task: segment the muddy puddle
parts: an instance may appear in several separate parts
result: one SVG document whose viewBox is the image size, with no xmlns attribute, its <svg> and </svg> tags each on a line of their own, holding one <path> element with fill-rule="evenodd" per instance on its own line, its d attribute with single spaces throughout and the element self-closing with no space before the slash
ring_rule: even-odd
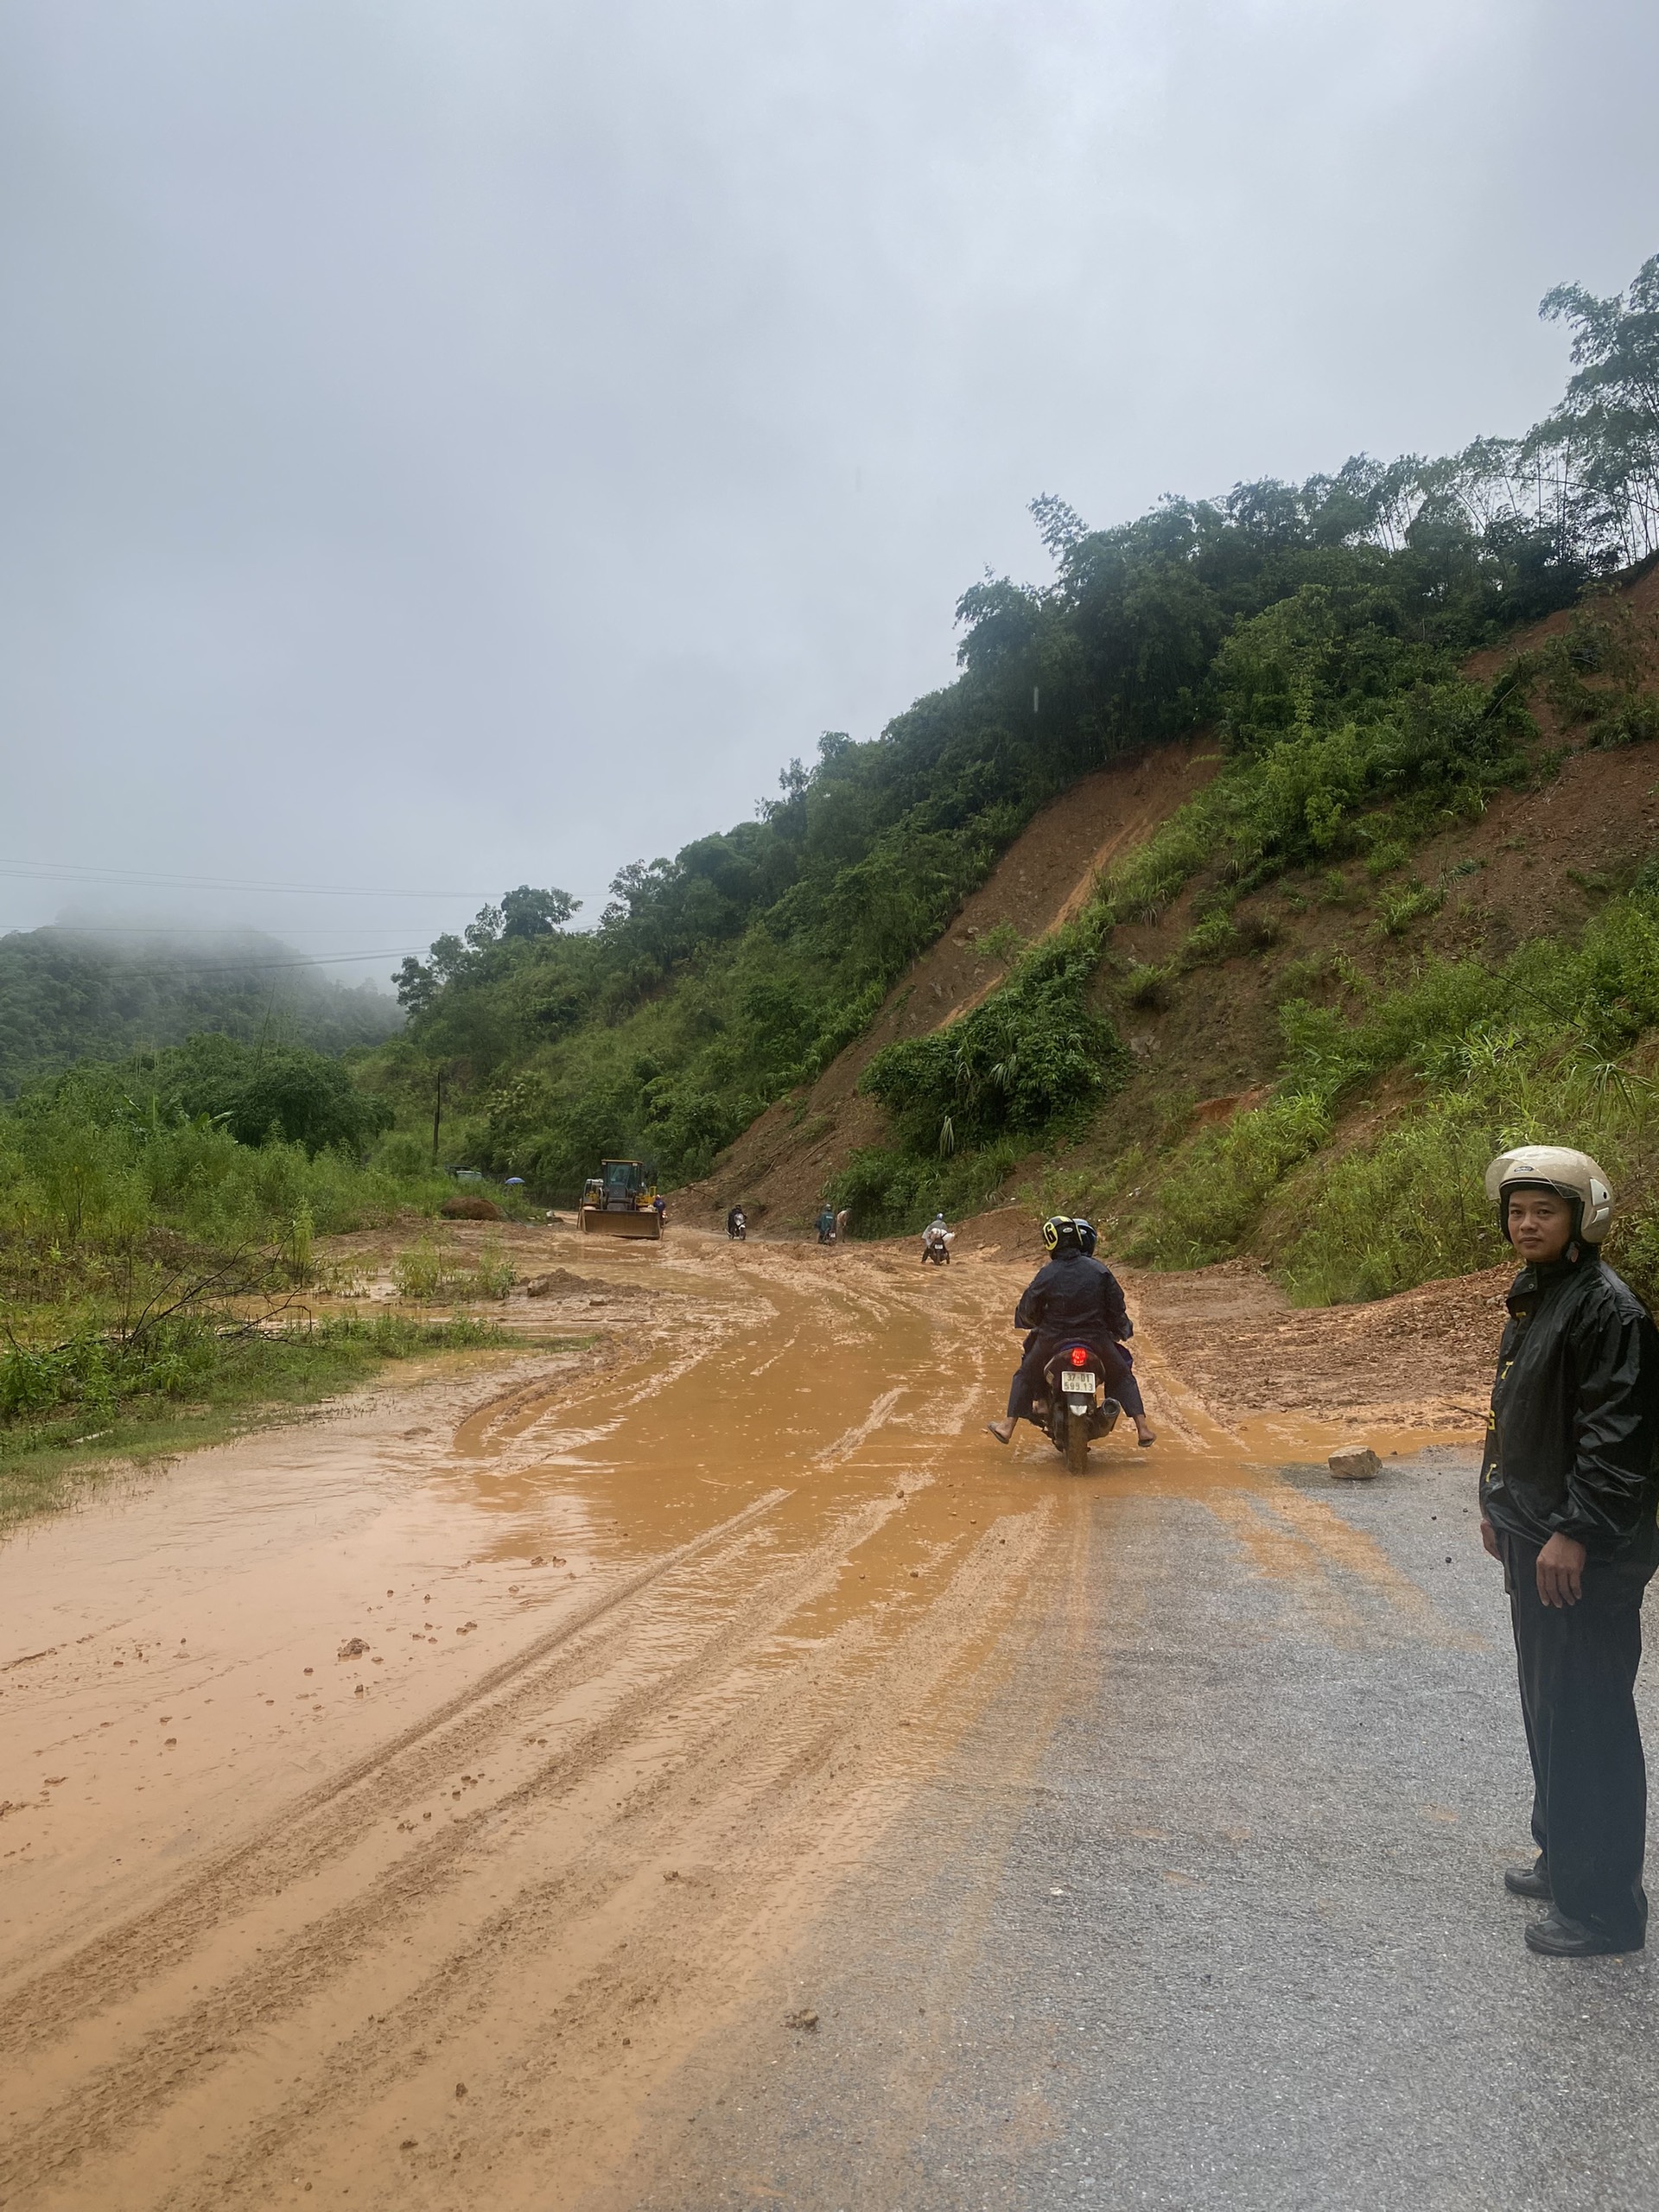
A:
<svg viewBox="0 0 1659 2212">
<path fill-rule="evenodd" d="M 891 1256 L 683 1238 L 648 1251 L 580 1256 L 581 1292 L 538 1301 L 517 1325 L 555 1333 L 580 1310 L 605 1315 L 605 1359 L 527 1351 L 365 1394 L 324 1417 L 207 1453 L 20 1535 L 0 1553 L 0 2052 L 10 2089 L 0 2195 L 9 2207 L 270 2206 L 323 2194 L 359 2207 L 569 2203 L 615 2166 L 650 2089 L 708 2033 L 968 1726 L 1057 1589 L 1053 1564 L 1080 1517 L 1202 1497 L 1264 1575 L 1389 1580 L 1387 1564 L 1321 1496 L 1277 1471 L 1320 1463 L 1338 1432 L 1275 1418 L 1228 1430 L 1145 1342 L 1137 1357 L 1160 1442 L 1139 1452 L 1127 1424 L 1074 1479 L 1032 1430 L 1006 1452 L 987 1435 L 1017 1348 L 1006 1317 L 1025 1272 L 993 1261 L 922 1276 Z"/>
</svg>

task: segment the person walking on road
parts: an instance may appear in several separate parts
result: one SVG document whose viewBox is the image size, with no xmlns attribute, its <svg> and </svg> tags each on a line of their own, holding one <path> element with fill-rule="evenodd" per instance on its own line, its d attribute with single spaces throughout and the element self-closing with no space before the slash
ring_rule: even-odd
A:
<svg viewBox="0 0 1659 2212">
<path fill-rule="evenodd" d="M 1614 1204 L 1605 1177 L 1587 1154 L 1561 1147 L 1529 1145 L 1500 1155 L 1486 1172 L 1501 1230 L 1524 1263 L 1509 1294 L 1479 1484 L 1482 1543 L 1503 1567 L 1517 1658 L 1521 1700 L 1535 1783 L 1532 1829 L 1537 1859 L 1506 1872 L 1505 1886 L 1551 1909 L 1524 1931 L 1529 1948 L 1548 1956 L 1580 1957 L 1643 1948 L 1648 1906 L 1642 1878 L 1645 1844 L 1646 1770 L 1633 1691 L 1641 1656 L 1641 1604 L 1659 1559 L 1656 1457 L 1659 1448 L 1659 1333 L 1645 1306 L 1599 1255 Z"/>
</svg>

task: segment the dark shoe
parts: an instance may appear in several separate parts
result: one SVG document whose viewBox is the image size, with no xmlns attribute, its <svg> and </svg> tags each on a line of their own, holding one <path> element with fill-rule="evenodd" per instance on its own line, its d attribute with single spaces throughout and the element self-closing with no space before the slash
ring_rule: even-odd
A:
<svg viewBox="0 0 1659 2212">
<path fill-rule="evenodd" d="M 1596 1929 L 1553 1910 L 1541 1920 L 1529 1925 L 1523 1932 L 1527 1947 L 1535 1953 L 1552 1957 L 1584 1957 L 1612 1954 L 1643 1946 L 1627 1946 L 1617 1942 Z"/>
<path fill-rule="evenodd" d="M 1503 1877 L 1504 1886 L 1511 1893 L 1520 1897 L 1548 1902 L 1553 1895 L 1545 1859 L 1541 1854 L 1532 1865 L 1511 1866 L 1505 1871 Z"/>
</svg>

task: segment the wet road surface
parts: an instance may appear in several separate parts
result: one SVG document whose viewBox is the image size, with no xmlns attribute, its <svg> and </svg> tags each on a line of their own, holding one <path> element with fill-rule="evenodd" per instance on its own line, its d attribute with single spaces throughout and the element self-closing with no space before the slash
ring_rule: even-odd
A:
<svg viewBox="0 0 1659 2212">
<path fill-rule="evenodd" d="M 1148 1455 L 1114 1439 L 1073 1481 L 1032 1431 L 1005 1454 L 979 1428 L 1006 1387 L 1014 1271 L 992 1259 L 924 1276 L 890 1256 L 671 1242 L 582 1266 L 661 1294 L 639 1300 L 614 1364 L 594 1375 L 544 1357 L 371 1396 L 332 1419 L 213 1452 L 21 1538 L 0 1554 L 0 2201 L 9 2207 L 196 2206 L 830 2208 L 1646 2205 L 1659 2145 L 1645 2066 L 1655 2029 L 1647 1963 L 1534 1961 L 1497 1873 L 1524 1841 L 1523 1759 L 1496 1575 L 1473 1541 L 1465 1463 L 1452 1452 L 1393 1461 L 1373 1490 L 1332 1485 L 1311 1462 L 1325 1440 L 1280 1421 L 1233 1434 L 1139 1344 L 1160 1444 Z"/>
<path fill-rule="evenodd" d="M 1659 2120 L 1650 2082 L 1659 2005 L 1649 1961 L 1542 1961 L 1521 1942 L 1532 1908 L 1503 1892 L 1501 1868 L 1524 1854 L 1528 1784 L 1497 1578 L 1469 1536 L 1469 1455 L 1441 1452 L 1391 1467 L 1374 1491 L 1308 1486 L 1250 1498 L 1251 1517 L 1281 1528 L 1249 1558 L 1215 1502 L 1095 1495 L 1067 1504 L 1068 1536 L 1046 1560 L 1047 1620 L 944 1772 L 919 1791 L 822 1919 L 713 2050 L 687 2066 L 639 2145 L 636 2172 L 601 2203 L 654 2212 L 726 2206 L 954 2212 L 973 2208 L 1151 2207 L 1160 2212 L 1483 2212 L 1651 2206 L 1659 2174 Z M 1325 1510 L 1377 1554 L 1334 1540 Z"/>
</svg>

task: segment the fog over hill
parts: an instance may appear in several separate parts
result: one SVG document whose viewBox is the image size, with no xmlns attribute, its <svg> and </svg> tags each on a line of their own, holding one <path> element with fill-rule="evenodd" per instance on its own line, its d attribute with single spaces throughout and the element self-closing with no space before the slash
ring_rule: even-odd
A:
<svg viewBox="0 0 1659 2212">
<path fill-rule="evenodd" d="M 156 924 L 89 928 L 62 925 L 0 935 L 0 1096 L 13 1096 L 28 1083 L 84 1058 L 116 1058 L 136 1050 L 178 1043 L 197 1031 L 218 1032 L 252 1043 L 263 1037 L 336 1052 L 382 1040 L 401 1027 L 402 1013 L 377 981 L 348 985 L 283 941 L 256 930 L 180 932 Z"/>
</svg>

